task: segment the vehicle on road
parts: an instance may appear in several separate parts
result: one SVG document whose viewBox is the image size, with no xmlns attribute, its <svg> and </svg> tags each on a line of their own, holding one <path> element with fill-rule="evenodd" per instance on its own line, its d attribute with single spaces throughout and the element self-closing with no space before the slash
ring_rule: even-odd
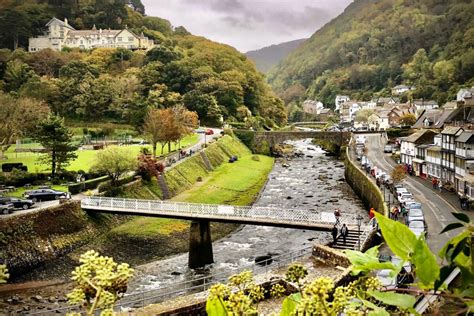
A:
<svg viewBox="0 0 474 316">
<path fill-rule="evenodd" d="M 401 203 L 404 203 L 415 200 L 413 199 L 413 195 L 410 193 L 403 193 L 398 197 L 398 201 Z"/>
<path fill-rule="evenodd" d="M 26 210 L 27 209 L 31 208 L 34 204 L 34 202 L 33 201 L 28 199 L 24 199 L 13 197 L 0 197 L 0 203 L 4 202 L 7 203 L 12 203 L 14 207 L 15 208 L 19 209 L 18 208 Z"/>
<path fill-rule="evenodd" d="M 401 270 L 398 275 L 394 276 L 392 270 L 388 269 L 379 270 L 376 274 L 376 276 L 379 280 L 382 286 L 386 289 L 405 288 L 414 281 L 411 273 L 413 268 L 409 262 L 404 262 Z M 401 259 L 395 256 L 379 255 L 379 262 L 385 262 L 390 261 L 396 265 L 400 265 L 402 261 Z"/>
<path fill-rule="evenodd" d="M 393 148 L 392 145 L 386 145 L 384 148 L 384 153 L 391 153 L 393 152 Z"/>
<path fill-rule="evenodd" d="M 205 132 L 205 135 L 213 135 L 214 133 L 215 132 L 211 129 L 207 129 Z"/>
<path fill-rule="evenodd" d="M 2 214 L 6 215 L 12 213 L 14 209 L 14 207 L 12 203 L 4 201 L 0 201 L 0 214 Z"/>
<path fill-rule="evenodd" d="M 407 210 L 414 209 L 422 209 L 422 207 L 421 203 L 413 201 L 407 201 L 409 202 L 405 202 L 405 203 Z"/>
<path fill-rule="evenodd" d="M 424 223 L 424 218 L 423 211 L 420 209 L 409 209 L 408 212 L 408 216 L 407 220 L 408 224 L 412 222 L 413 221 L 423 221 Z"/>
<path fill-rule="evenodd" d="M 408 226 L 411 231 L 418 237 L 424 233 L 427 232 L 426 226 L 424 222 L 425 221 L 416 220 L 410 221 Z"/>
<path fill-rule="evenodd" d="M 65 198 L 67 197 L 67 193 L 62 191 L 58 191 L 51 189 L 40 189 L 42 190 L 37 190 L 27 191 L 24 196 L 28 199 L 32 200 L 34 202 L 53 200 L 61 198 Z"/>
</svg>

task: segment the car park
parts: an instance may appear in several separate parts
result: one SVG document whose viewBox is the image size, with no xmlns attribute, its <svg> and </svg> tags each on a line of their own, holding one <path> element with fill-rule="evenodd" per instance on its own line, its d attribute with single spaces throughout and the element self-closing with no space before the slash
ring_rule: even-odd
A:
<svg viewBox="0 0 474 316">
<path fill-rule="evenodd" d="M 411 231 L 418 237 L 427 231 L 426 228 L 425 222 L 420 220 L 412 220 L 414 221 L 410 221 L 408 226 Z"/>
<path fill-rule="evenodd" d="M 421 209 L 409 209 L 408 212 L 408 219 L 407 217 L 408 224 L 413 221 L 424 221 L 424 217 L 423 212 Z"/>
<path fill-rule="evenodd" d="M 2 202 L 9 203 L 13 204 L 13 207 L 16 208 L 20 208 L 25 210 L 31 208 L 34 204 L 34 202 L 32 200 L 24 199 L 13 197 L 0 197 L 0 203 Z"/>
<path fill-rule="evenodd" d="M 42 189 L 38 190 L 27 191 L 24 196 L 28 199 L 32 200 L 34 202 L 52 200 L 58 199 L 62 197 L 64 198 L 68 197 L 66 192 L 58 191 L 51 189 Z"/>
</svg>

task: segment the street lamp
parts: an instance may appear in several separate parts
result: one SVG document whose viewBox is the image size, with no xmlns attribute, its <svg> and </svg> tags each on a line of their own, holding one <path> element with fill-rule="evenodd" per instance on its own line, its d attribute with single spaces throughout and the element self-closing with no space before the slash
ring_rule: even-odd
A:
<svg viewBox="0 0 474 316">
<path fill-rule="evenodd" d="M 361 233 L 360 229 L 362 222 L 363 218 L 359 213 L 356 218 L 358 227 L 358 249 L 360 252 L 361 248 L 361 239 L 360 241 Z"/>
</svg>

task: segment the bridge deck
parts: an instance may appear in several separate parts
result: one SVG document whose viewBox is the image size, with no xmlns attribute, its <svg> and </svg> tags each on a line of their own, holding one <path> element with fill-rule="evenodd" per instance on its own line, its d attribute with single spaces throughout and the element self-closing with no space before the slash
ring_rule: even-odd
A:
<svg viewBox="0 0 474 316">
<path fill-rule="evenodd" d="M 269 226 L 318 230 L 330 230 L 334 225 L 336 221 L 332 212 L 300 210 L 293 209 L 287 210 L 266 207 L 248 206 L 239 206 L 208 204 L 186 203 L 166 201 L 129 199 L 98 197 L 89 197 L 81 200 L 81 207 L 86 210 L 127 215 L 134 215 L 171 218 L 190 220 L 207 220 L 211 221 Z M 354 227 L 356 222 L 356 216 L 353 214 L 343 214 L 340 218 L 340 222 L 348 225 Z"/>
</svg>

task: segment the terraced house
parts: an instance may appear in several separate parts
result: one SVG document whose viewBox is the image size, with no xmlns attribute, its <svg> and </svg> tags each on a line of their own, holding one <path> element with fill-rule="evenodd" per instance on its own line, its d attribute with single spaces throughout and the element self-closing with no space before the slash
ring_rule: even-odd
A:
<svg viewBox="0 0 474 316">
<path fill-rule="evenodd" d="M 154 46 L 154 42 L 143 35 L 138 35 L 126 28 L 121 30 L 102 29 L 98 29 L 94 26 L 91 30 L 76 30 L 69 24 L 67 18 L 62 21 L 56 18 L 52 18 L 46 25 L 47 29 L 44 35 L 36 37 L 29 38 L 29 52 L 34 52 L 49 48 L 54 50 L 59 51 L 66 47 L 88 50 L 96 48 L 122 48 L 136 50 L 141 49 L 146 50 L 150 49 Z"/>
</svg>

